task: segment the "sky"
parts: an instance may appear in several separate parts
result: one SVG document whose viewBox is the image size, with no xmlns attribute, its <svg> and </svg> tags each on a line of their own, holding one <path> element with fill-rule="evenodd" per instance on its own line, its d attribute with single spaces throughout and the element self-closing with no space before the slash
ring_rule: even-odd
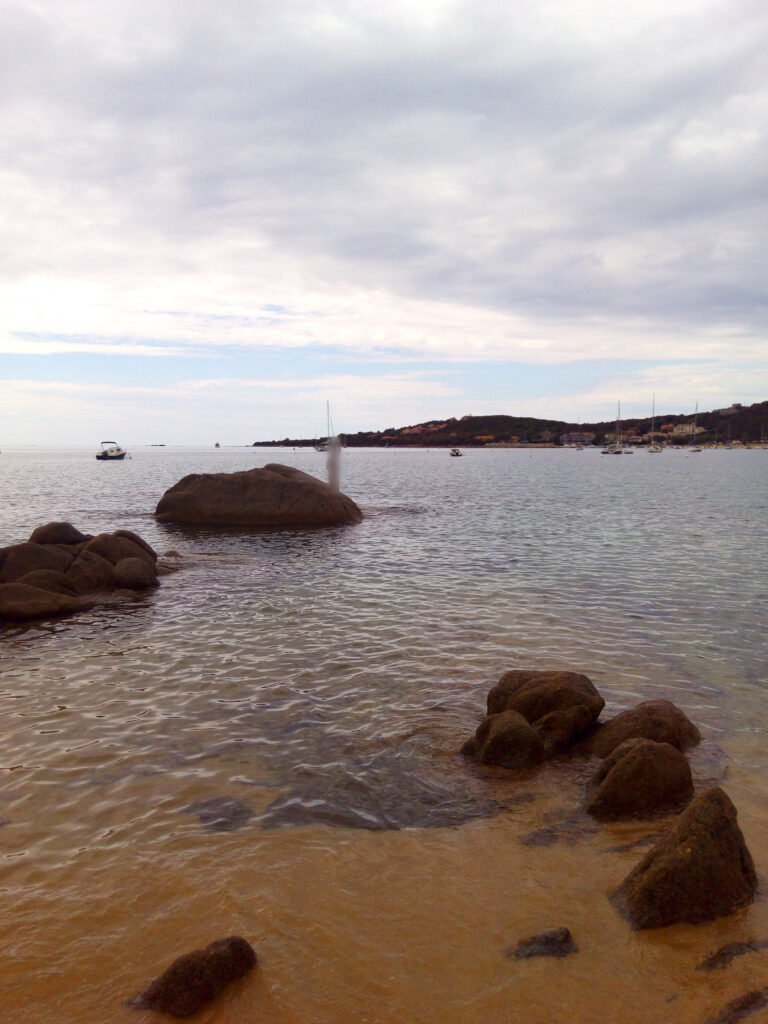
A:
<svg viewBox="0 0 768 1024">
<path fill-rule="evenodd" d="M 0 444 L 210 444 L 324 435 L 328 401 L 336 430 L 349 433 L 467 414 L 507 413 L 584 422 L 638 415 L 685 413 L 768 400 L 768 15 L 764 0 L 629 0 L 503 0 L 323 0 L 4 0 L 0 14 Z"/>
</svg>

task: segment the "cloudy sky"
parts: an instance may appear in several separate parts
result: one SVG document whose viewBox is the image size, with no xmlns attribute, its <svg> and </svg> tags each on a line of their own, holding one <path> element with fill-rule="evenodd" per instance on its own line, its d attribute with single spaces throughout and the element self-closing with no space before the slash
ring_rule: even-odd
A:
<svg viewBox="0 0 768 1024">
<path fill-rule="evenodd" d="M 653 393 L 659 412 L 688 412 L 768 399 L 768 15 L 764 0 L 561 0 L 386 0 L 66 0 L 3 0 L 0 23 L 0 444 L 92 444 L 112 436 L 124 443 L 237 443 L 323 433 L 327 399 L 338 430 L 378 429 L 444 416 L 501 412 L 580 420 L 611 419 L 619 398 L 626 414 L 649 415 Z"/>
</svg>

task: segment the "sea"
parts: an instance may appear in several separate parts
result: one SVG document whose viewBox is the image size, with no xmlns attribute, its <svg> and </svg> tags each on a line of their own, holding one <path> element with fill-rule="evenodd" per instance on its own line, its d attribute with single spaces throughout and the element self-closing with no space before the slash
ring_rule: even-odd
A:
<svg viewBox="0 0 768 1024">
<path fill-rule="evenodd" d="M 61 620 L 0 627 L 0 1013 L 3 1024 L 145 1024 L 166 1018 L 122 1005 L 179 955 L 234 933 L 248 939 L 258 954 L 258 968 L 194 1019 L 219 1024 L 585 1024 L 704 1024 L 745 991 L 768 986 L 768 950 L 748 952 L 723 970 L 696 970 L 706 956 L 725 944 L 768 939 L 768 450 L 672 450 L 615 458 L 590 449 L 466 449 L 460 459 L 443 450 L 346 449 L 342 457 L 342 489 L 364 510 L 361 524 L 322 530 L 189 529 L 155 523 L 153 510 L 164 491 L 188 473 L 246 470 L 277 461 L 323 477 L 326 457 L 308 449 L 135 447 L 124 462 L 99 463 L 90 449 L 6 448 L 0 457 L 0 546 L 24 541 L 40 523 L 67 520 L 86 533 L 133 529 L 178 568 L 152 593 Z M 690 755 L 697 790 L 719 784 L 733 800 L 762 885 L 752 906 L 715 922 L 634 933 L 608 898 L 670 821 L 598 825 L 582 811 L 584 788 L 596 764 L 563 759 L 523 778 L 468 762 L 458 751 L 481 721 L 489 688 L 509 669 L 569 669 L 587 674 L 606 700 L 604 719 L 647 699 L 672 699 L 697 723 L 705 739 Z M 579 951 L 565 958 L 517 960 L 511 954 L 521 937 L 568 926 Z"/>
</svg>

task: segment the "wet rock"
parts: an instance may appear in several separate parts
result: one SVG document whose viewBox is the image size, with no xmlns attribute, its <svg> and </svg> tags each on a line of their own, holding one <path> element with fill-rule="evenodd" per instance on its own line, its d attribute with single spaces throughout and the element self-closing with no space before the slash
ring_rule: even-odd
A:
<svg viewBox="0 0 768 1024">
<path fill-rule="evenodd" d="M 80 597 L 58 593 L 21 583 L 0 583 L 0 622 L 19 622 L 64 616 L 92 608 L 94 603 Z"/>
<path fill-rule="evenodd" d="M 535 957 L 554 957 L 561 958 L 578 951 L 578 947 L 574 941 L 568 927 L 558 927 L 519 941 L 517 946 L 508 950 L 507 955 L 516 959 L 523 959 Z"/>
<path fill-rule="evenodd" d="M 601 820 L 641 819 L 680 810 L 691 801 L 694 791 L 690 767 L 684 754 L 669 744 L 640 739 L 630 739 L 619 745 L 601 764 L 588 783 L 585 808 L 588 813 Z"/>
<path fill-rule="evenodd" d="M 86 543 L 84 550 L 92 552 L 100 556 L 114 566 L 124 559 L 139 558 L 154 566 L 157 557 L 149 546 L 136 543 L 125 536 L 123 530 L 123 534 L 100 534 L 94 537 Z"/>
<path fill-rule="evenodd" d="M 533 728 L 539 735 L 544 745 L 546 758 L 548 758 L 566 750 L 580 737 L 592 727 L 594 720 L 593 710 L 585 705 L 580 705 L 564 709 L 553 711 L 535 721 Z"/>
<path fill-rule="evenodd" d="M 195 814 L 208 831 L 234 831 L 244 826 L 254 817 L 254 813 L 250 806 L 236 799 L 228 797 L 213 797 L 185 806 L 182 810 Z"/>
<path fill-rule="evenodd" d="M 47 545 L 51 544 L 72 545 L 79 544 L 91 538 L 83 534 L 68 522 L 52 522 L 35 529 L 29 539 L 31 543 Z"/>
<path fill-rule="evenodd" d="M 515 670 L 505 673 L 488 694 L 487 707 L 489 715 L 507 711 L 515 711 L 536 727 L 542 722 L 543 738 L 552 749 L 560 749 L 590 727 L 595 722 L 603 708 L 605 702 L 587 676 L 569 671 L 538 671 Z M 548 719 L 556 711 L 560 717 Z"/>
<path fill-rule="evenodd" d="M 156 563 L 158 556 L 157 552 L 140 536 L 132 531 L 121 529 L 115 530 L 113 536 L 126 539 L 142 548 L 150 557 Z"/>
<path fill-rule="evenodd" d="M 478 728 L 475 736 L 465 743 L 461 751 L 465 756 L 472 757 L 485 764 L 495 764 L 514 769 L 522 769 L 529 768 L 544 761 L 545 752 L 543 743 L 536 731 L 532 728 L 523 716 L 514 711 L 505 711 L 497 714 L 489 714 Z"/>
<path fill-rule="evenodd" d="M 114 579 L 116 587 L 138 590 L 149 589 L 158 586 L 158 580 L 154 564 L 143 558 L 136 558 L 130 557 L 122 560 L 115 565 L 113 571 Z"/>
<path fill-rule="evenodd" d="M 627 739 L 640 738 L 652 740 L 658 743 L 667 743 L 682 751 L 698 744 L 701 740 L 700 732 L 693 722 L 671 701 L 662 699 L 642 703 L 620 714 L 606 723 L 600 725 L 587 742 L 589 752 L 604 758 Z"/>
<path fill-rule="evenodd" d="M 51 570 L 65 572 L 73 561 L 74 555 L 59 548 L 49 545 L 26 542 L 0 549 L 0 583 L 7 582 L 14 582 L 31 572 L 39 570 Z"/>
<path fill-rule="evenodd" d="M 164 493 L 156 508 L 155 514 L 159 522 L 262 527 L 329 526 L 358 522 L 362 519 L 362 513 L 356 504 L 344 494 L 334 494 L 325 482 L 291 467 L 271 463 L 261 469 L 233 473 L 193 474 L 185 477 Z"/>
<path fill-rule="evenodd" d="M 726 794 L 719 788 L 712 788 L 695 798 L 672 829 L 640 862 L 610 897 L 636 930 L 659 927 L 680 922 L 699 923 L 729 914 L 752 902 L 757 888 L 757 879 L 753 861 L 737 823 L 736 809 Z"/>
<path fill-rule="evenodd" d="M 93 607 L 94 602 L 83 597 L 114 590 L 116 586 L 132 589 L 143 589 L 157 585 L 154 551 L 143 540 L 128 530 L 88 538 L 68 522 L 54 522 L 35 529 L 30 541 L 0 549 L 0 584 L 3 588 L 0 598 L 0 619 L 7 621 L 28 621 L 38 618 L 67 615 Z M 115 567 L 121 563 L 120 573 L 115 574 Z"/>
<path fill-rule="evenodd" d="M 83 550 L 78 555 L 66 573 L 66 578 L 79 595 L 98 592 L 108 592 L 114 589 L 115 583 L 113 568 L 111 563 L 95 552 L 90 550 Z"/>
<path fill-rule="evenodd" d="M 697 965 L 696 970 L 713 970 L 726 968 L 736 958 L 746 954 L 768 948 L 768 939 L 749 942 L 733 942 L 720 947 L 715 953 L 711 954 L 701 963 Z"/>
<path fill-rule="evenodd" d="M 708 1024 L 737 1024 L 754 1012 L 768 1005 L 768 988 L 760 990 L 753 990 L 730 1001 L 717 1016 L 709 1019 Z"/>
<path fill-rule="evenodd" d="M 71 581 L 67 579 L 65 574 L 56 570 L 35 570 L 20 578 L 17 582 L 55 593 L 70 595 L 76 595 L 77 591 Z"/>
<path fill-rule="evenodd" d="M 228 985 L 250 972 L 257 965 L 257 956 L 248 942 L 241 937 L 233 936 L 213 942 L 203 949 L 195 950 L 178 958 L 141 993 L 126 1001 L 126 1005 L 137 1009 L 157 1011 L 179 1018 L 192 1016 L 218 996 Z"/>
</svg>

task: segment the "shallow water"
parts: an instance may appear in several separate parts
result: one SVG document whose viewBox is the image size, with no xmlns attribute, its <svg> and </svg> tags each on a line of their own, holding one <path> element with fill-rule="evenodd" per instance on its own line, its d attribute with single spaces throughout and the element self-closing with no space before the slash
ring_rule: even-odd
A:
<svg viewBox="0 0 768 1024">
<path fill-rule="evenodd" d="M 726 941 L 768 938 L 767 900 L 715 924 L 633 934 L 605 898 L 646 849 L 629 845 L 659 830 L 656 825 L 595 826 L 578 814 L 586 766 L 550 765 L 529 781 L 471 767 L 456 752 L 479 723 L 488 687 L 509 667 L 570 667 L 589 674 L 614 712 L 646 698 L 669 697 L 687 710 L 706 738 L 691 760 L 699 787 L 720 781 L 734 801 L 762 880 L 768 876 L 768 715 L 764 697 L 768 647 L 768 451 L 717 451 L 608 459 L 593 451 L 477 450 L 452 460 L 445 451 L 345 451 L 343 488 L 366 512 L 363 524 L 325 531 L 190 531 L 156 524 L 150 514 L 163 491 L 187 472 L 243 469 L 279 460 L 322 475 L 324 457 L 312 451 L 135 449 L 129 461 L 103 466 L 85 451 L 5 450 L 0 458 L 0 545 L 21 541 L 43 521 L 67 519 L 86 532 L 134 528 L 160 551 L 179 550 L 185 565 L 153 594 L 120 608 L 99 607 L 75 619 L 0 632 L 0 919 L 2 1019 L 16 1024 L 148 1022 L 152 1017 L 120 1006 L 176 955 L 229 933 L 243 934 L 259 952 L 260 968 L 199 1019 L 221 1022 L 348 1022 L 703 1021 L 744 990 L 768 984 L 768 951 L 751 953 L 706 976 L 693 968 Z M 525 934 L 569 925 L 580 951 L 565 960 L 513 961 L 504 952 Z"/>
</svg>

